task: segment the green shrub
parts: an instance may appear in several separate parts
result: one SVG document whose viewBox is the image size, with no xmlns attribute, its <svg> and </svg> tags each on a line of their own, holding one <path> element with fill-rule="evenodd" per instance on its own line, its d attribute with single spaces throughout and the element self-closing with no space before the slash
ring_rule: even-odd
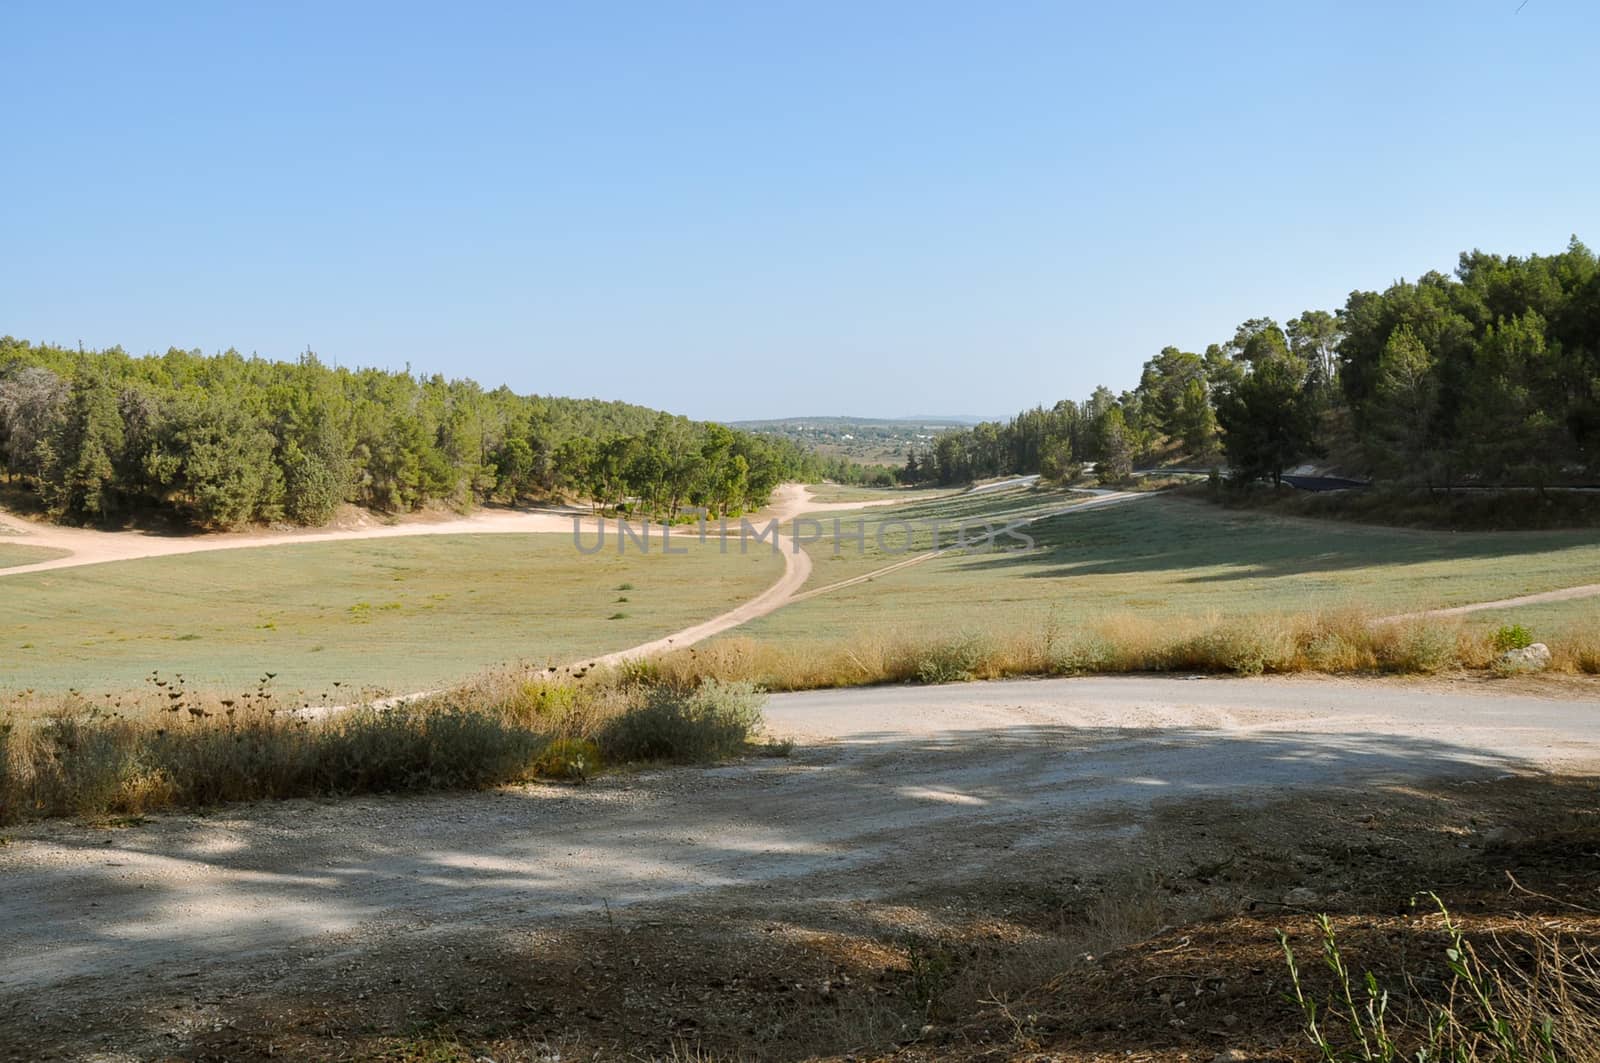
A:
<svg viewBox="0 0 1600 1063">
<path fill-rule="evenodd" d="M 1093 633 L 1077 633 L 1063 646 L 1053 649 L 1048 662 L 1049 672 L 1058 675 L 1080 675 L 1110 671 L 1116 655 L 1116 649 L 1108 639 Z"/>
<path fill-rule="evenodd" d="M 965 635 L 955 640 L 937 644 L 920 655 L 915 662 L 915 673 L 919 682 L 926 684 L 938 684 L 973 680 L 986 657 L 986 649 L 982 640 L 975 635 Z"/>
<path fill-rule="evenodd" d="M 629 658 L 616 665 L 613 672 L 614 681 L 622 688 L 643 688 L 658 685 L 662 679 L 660 665 L 655 658 Z"/>
<path fill-rule="evenodd" d="M 1388 670 L 1405 673 L 1434 674 L 1459 666 L 1459 649 L 1457 632 L 1452 628 L 1422 622 L 1407 628 L 1381 646 L 1380 664 Z"/>
<path fill-rule="evenodd" d="M 1520 624 L 1504 625 L 1497 629 L 1493 636 L 1493 644 L 1495 651 L 1502 653 L 1525 648 L 1533 644 L 1533 637 L 1527 628 Z"/>
<path fill-rule="evenodd" d="M 690 694 L 660 688 L 649 691 L 642 706 L 611 719 L 598 736 L 600 749 L 608 759 L 619 761 L 661 760 L 680 763 L 702 763 L 736 756 L 761 729 L 765 693 L 751 683 L 706 680 Z"/>
<path fill-rule="evenodd" d="M 1289 632 L 1266 617 L 1220 626 L 1204 633 L 1182 649 L 1179 656 L 1189 666 L 1201 671 L 1227 672 L 1241 676 L 1258 676 L 1269 670 L 1284 671 L 1292 661 L 1295 653 L 1294 641 Z"/>
<path fill-rule="evenodd" d="M 319 455 L 306 453 L 291 443 L 285 458 L 285 515 L 297 523 L 309 526 L 320 526 L 330 521 L 343 501 L 346 485 L 341 471 L 335 468 L 338 462 L 331 462 Z"/>
<path fill-rule="evenodd" d="M 500 711 L 525 724 L 538 723 L 561 724 L 578 708 L 580 699 L 579 691 L 575 683 L 553 680 L 531 680 L 520 683 L 499 704 Z"/>
<path fill-rule="evenodd" d="M 602 767 L 602 755 L 596 743 L 585 739 L 570 739 L 562 738 L 551 743 L 534 764 L 534 773 L 543 778 L 558 779 L 583 780 Z"/>
</svg>

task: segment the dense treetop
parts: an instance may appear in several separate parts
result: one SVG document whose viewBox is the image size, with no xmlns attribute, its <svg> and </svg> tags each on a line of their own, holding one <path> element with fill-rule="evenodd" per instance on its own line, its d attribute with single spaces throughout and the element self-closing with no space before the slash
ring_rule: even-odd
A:
<svg viewBox="0 0 1600 1063">
<path fill-rule="evenodd" d="M 1378 291 L 1354 290 L 1338 311 L 1308 310 L 1282 326 L 1271 318 L 1252 319 L 1199 355 L 1168 346 L 1146 364 L 1138 386 L 1118 396 L 1102 386 L 1084 402 L 1066 400 L 1024 412 L 1006 423 L 987 423 L 941 436 L 930 449 L 909 455 L 901 479 L 953 483 L 987 476 L 1039 472 L 1051 478 L 1075 474 L 1081 463 L 1096 462 L 1101 480 L 1116 481 L 1136 463 L 1227 463 L 1237 479 L 1273 478 L 1307 459 L 1327 459 L 1342 470 L 1393 483 L 1446 487 L 1466 483 L 1543 486 L 1600 476 L 1600 262 L 1575 236 L 1560 254 L 1523 257 L 1464 252 L 1453 278 L 1433 271 Z"/>
<path fill-rule="evenodd" d="M 620 402 L 519 395 L 503 387 L 488 392 L 474 382 L 371 369 L 330 368 L 309 353 L 292 364 L 229 352 L 213 356 L 173 349 L 163 355 L 131 356 L 121 350 L 80 351 L 0 337 L 0 451 L 8 478 L 36 491 L 48 511 L 62 520 L 110 522 L 163 511 L 200 527 L 230 527 L 268 519 L 323 524 L 344 501 L 387 512 L 561 495 L 671 518 L 689 504 L 731 514 L 759 505 L 784 478 L 859 480 L 863 470 L 847 462 L 825 462 L 787 443 Z"/>
</svg>

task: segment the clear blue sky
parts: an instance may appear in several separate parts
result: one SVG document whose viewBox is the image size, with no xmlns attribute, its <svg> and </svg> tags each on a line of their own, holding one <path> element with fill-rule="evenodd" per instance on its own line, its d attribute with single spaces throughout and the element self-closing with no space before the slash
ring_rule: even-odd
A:
<svg viewBox="0 0 1600 1063">
<path fill-rule="evenodd" d="M 0 8 L 0 334 L 143 351 L 177 346 L 291 357 L 308 346 L 340 364 L 402 366 L 541 392 L 622 398 L 713 419 L 828 413 L 997 415 L 1136 381 L 1140 363 L 1168 343 L 1199 350 L 1248 317 L 1339 306 L 1348 290 L 1452 266 L 1459 250 L 1557 251 L 1572 233 L 1600 244 L 1600 11 L 1591 0 L 1287 3 L 428 4 L 64 4 L 10 2 Z"/>
</svg>

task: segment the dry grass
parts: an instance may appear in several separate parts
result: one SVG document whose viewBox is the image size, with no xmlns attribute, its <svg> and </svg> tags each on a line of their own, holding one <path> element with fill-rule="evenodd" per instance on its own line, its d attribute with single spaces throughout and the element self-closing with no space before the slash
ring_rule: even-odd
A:
<svg viewBox="0 0 1600 1063">
<path fill-rule="evenodd" d="M 1418 992 L 1418 986 L 1386 988 L 1368 971 L 1358 975 L 1346 961 L 1333 919 L 1318 916 L 1322 964 L 1331 987 L 1326 1000 L 1306 991 L 1302 978 L 1302 964 L 1283 933 L 1278 934 L 1291 978 L 1292 996 L 1303 1017 L 1305 1037 L 1327 1063 L 1393 1063 L 1406 1060 L 1447 1060 L 1453 1063 L 1536 1063 L 1600 1059 L 1600 954 L 1590 941 L 1535 925 L 1516 925 L 1514 934 L 1492 935 L 1481 949 L 1476 947 L 1437 896 L 1428 896 L 1439 911 L 1440 946 L 1450 978 L 1443 992 Z M 1405 1001 L 1407 987 L 1418 998 L 1411 1008 L 1390 1010 L 1390 1000 Z"/>
<path fill-rule="evenodd" d="M 1568 672 L 1596 675 L 1600 675 L 1600 632 L 1592 630 L 1574 632 L 1551 647 L 1553 654 L 1553 666 Z"/>
<path fill-rule="evenodd" d="M 16 694 L 0 716 L 0 823 L 37 816 L 135 814 L 152 809 L 298 796 L 487 787 L 538 778 L 580 780 L 609 763 L 651 761 L 694 763 L 724 759 L 747 749 L 760 730 L 760 691 L 816 689 L 903 682 L 944 683 L 1028 675 L 1163 672 L 1251 675 L 1314 672 L 1337 674 L 1425 674 L 1492 668 L 1497 652 L 1494 632 L 1439 618 L 1377 623 L 1359 613 L 1343 611 L 1305 616 L 1212 617 L 1179 621 L 1121 614 L 1070 630 L 1051 623 L 1027 632 L 984 630 L 864 639 L 846 643 L 775 643 L 735 637 L 602 672 L 518 669 L 486 673 L 446 692 L 392 704 L 364 703 L 338 711 L 279 708 L 267 676 L 252 690 L 228 699 L 154 677 L 145 693 L 90 700 L 81 694 Z M 1551 642 L 1554 670 L 1600 675 L 1600 635 L 1581 631 Z"/>
<path fill-rule="evenodd" d="M 623 674 L 541 677 L 524 672 L 488 674 L 448 692 L 391 704 L 365 703 L 331 712 L 276 707 L 268 681 L 236 699 L 196 694 L 158 679 L 149 693 L 92 703 L 79 695 L 22 695 L 0 721 L 0 823 L 31 817 L 134 815 L 154 809 L 301 796 L 478 788 L 541 778 L 580 780 L 610 762 L 707 762 L 737 754 L 761 730 L 760 693 L 754 687 L 709 679 L 688 689 L 655 687 Z"/>
<path fill-rule="evenodd" d="M 1496 655 L 1493 632 L 1437 617 L 1382 623 L 1353 610 L 1307 615 L 1263 615 L 1244 618 L 1156 618 L 1129 614 L 1115 615 L 1069 630 L 1050 622 L 1035 631 L 1012 632 L 995 629 L 873 637 L 846 642 L 770 642 L 737 636 L 668 654 L 647 666 L 651 677 L 676 689 L 689 689 L 707 677 L 755 683 L 772 690 L 798 690 L 902 682 L 946 682 L 1026 675 L 1167 672 L 1249 675 L 1315 672 L 1334 674 L 1430 674 L 1491 667 Z M 1600 673 L 1600 636 L 1581 631 L 1551 642 L 1554 669 L 1570 673 Z"/>
</svg>

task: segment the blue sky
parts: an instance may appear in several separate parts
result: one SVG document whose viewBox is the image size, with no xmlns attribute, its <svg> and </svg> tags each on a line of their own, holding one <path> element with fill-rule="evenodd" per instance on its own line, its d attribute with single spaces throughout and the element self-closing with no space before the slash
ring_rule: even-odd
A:
<svg viewBox="0 0 1600 1063">
<path fill-rule="evenodd" d="M 1600 10 L 1589 0 L 1443 0 L 1429 3 L 989 4 L 106 4 L 9 3 L 0 8 L 0 241 L 0 333 L 89 346 L 229 348 L 287 358 L 309 347 L 339 364 L 404 366 L 537 392 L 622 398 L 712 419 L 834 413 L 995 415 L 1136 382 L 1140 364 L 1167 343 L 1199 350 L 1249 317 L 1340 306 L 1347 291 L 1453 265 L 1460 250 L 1555 251 L 1574 233 L 1600 244 Z"/>
</svg>

